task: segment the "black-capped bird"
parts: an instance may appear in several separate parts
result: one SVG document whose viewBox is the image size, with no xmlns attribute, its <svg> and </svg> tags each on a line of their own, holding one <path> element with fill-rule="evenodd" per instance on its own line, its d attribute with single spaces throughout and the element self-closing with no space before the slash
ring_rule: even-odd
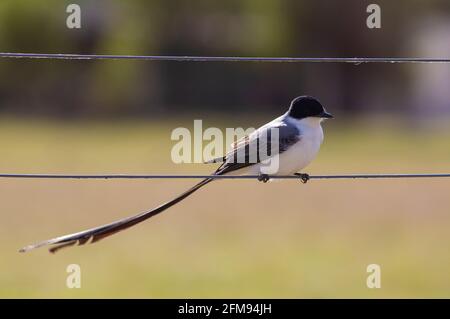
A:
<svg viewBox="0 0 450 319">
<path fill-rule="evenodd" d="M 262 181 L 266 182 L 269 177 L 263 169 L 267 166 L 267 162 L 275 158 L 277 159 L 277 170 L 270 175 L 288 175 L 295 174 L 300 176 L 305 182 L 309 175 L 297 173 L 306 167 L 317 155 L 324 138 L 321 122 L 325 119 L 334 118 L 324 108 L 318 100 L 309 96 L 301 96 L 294 99 L 286 113 L 261 127 L 232 145 L 232 149 L 224 156 L 207 163 L 222 162 L 213 175 L 260 175 Z M 213 180 L 213 178 L 206 178 L 175 198 L 151 210 L 101 226 L 75 233 L 58 237 L 29 245 L 21 249 L 20 252 L 26 252 L 42 246 L 52 245 L 49 251 L 53 253 L 62 248 L 75 245 L 83 245 L 89 242 L 93 243 L 140 223 L 164 211 L 183 200 Z M 266 156 L 260 156 L 261 152 Z M 265 148 L 265 152 L 260 151 Z"/>
</svg>

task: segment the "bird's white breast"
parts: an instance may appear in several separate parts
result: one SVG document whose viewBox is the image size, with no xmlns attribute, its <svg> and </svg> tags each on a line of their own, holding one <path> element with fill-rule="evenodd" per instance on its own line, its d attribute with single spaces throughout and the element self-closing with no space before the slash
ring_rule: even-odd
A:
<svg viewBox="0 0 450 319">
<path fill-rule="evenodd" d="M 303 170 L 316 156 L 323 141 L 323 131 L 320 123 L 320 119 L 310 118 L 298 121 L 294 119 L 295 123 L 301 134 L 300 140 L 283 153 L 279 155 L 279 171 L 277 175 L 290 175 Z"/>
<path fill-rule="evenodd" d="M 316 156 L 324 139 L 322 128 L 320 124 L 321 120 L 317 118 L 307 118 L 300 120 L 290 120 L 291 124 L 296 126 L 300 133 L 300 138 L 298 142 L 291 146 L 284 152 L 279 155 L 278 160 L 278 168 L 277 173 L 271 173 L 268 175 L 291 175 L 297 172 L 301 172 Z M 257 175 L 268 172 L 261 167 L 267 167 L 267 164 L 259 163 L 230 173 L 230 175 Z"/>
</svg>

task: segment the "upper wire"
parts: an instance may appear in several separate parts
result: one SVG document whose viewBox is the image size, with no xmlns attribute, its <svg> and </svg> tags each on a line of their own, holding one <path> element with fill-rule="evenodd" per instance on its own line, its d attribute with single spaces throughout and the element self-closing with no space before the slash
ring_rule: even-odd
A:
<svg viewBox="0 0 450 319">
<path fill-rule="evenodd" d="M 158 55 L 121 55 L 99 54 L 71 54 L 49 53 L 29 53 L 7 52 L 0 52 L 0 58 L 45 59 L 78 60 L 137 60 L 160 61 L 195 62 L 267 62 L 308 63 L 350 63 L 354 64 L 371 63 L 450 63 L 450 58 L 425 58 L 415 57 L 411 58 L 405 57 L 316 57 L 251 57 L 229 56 L 180 56 L 166 55 L 162 56 Z"/>
</svg>

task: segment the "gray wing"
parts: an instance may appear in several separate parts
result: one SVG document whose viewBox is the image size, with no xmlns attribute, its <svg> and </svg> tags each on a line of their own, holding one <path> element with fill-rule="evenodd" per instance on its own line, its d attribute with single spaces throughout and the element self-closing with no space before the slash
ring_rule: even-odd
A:
<svg viewBox="0 0 450 319">
<path fill-rule="evenodd" d="M 223 158 L 215 159 L 210 162 L 223 162 L 215 173 L 219 175 L 225 174 L 257 163 L 263 162 L 271 157 L 284 152 L 301 139 L 301 132 L 294 126 L 282 121 L 275 124 L 271 123 L 264 126 L 233 144 L 231 149 Z M 276 134 L 273 129 L 277 130 Z"/>
</svg>

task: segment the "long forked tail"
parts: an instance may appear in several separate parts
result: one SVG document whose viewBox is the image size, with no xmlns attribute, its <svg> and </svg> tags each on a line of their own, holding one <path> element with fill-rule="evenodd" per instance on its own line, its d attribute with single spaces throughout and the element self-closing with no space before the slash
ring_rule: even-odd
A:
<svg viewBox="0 0 450 319">
<path fill-rule="evenodd" d="M 214 179 L 209 178 L 200 182 L 172 200 L 161 205 L 150 211 L 144 212 L 137 215 L 122 219 L 109 224 L 90 229 L 76 233 L 62 236 L 40 242 L 23 247 L 19 252 L 26 252 L 47 245 L 56 245 L 48 250 L 52 253 L 54 253 L 63 248 L 76 245 L 83 245 L 87 243 L 93 243 L 133 226 L 150 218 L 162 212 L 186 198 L 202 187 L 212 181 Z"/>
</svg>

